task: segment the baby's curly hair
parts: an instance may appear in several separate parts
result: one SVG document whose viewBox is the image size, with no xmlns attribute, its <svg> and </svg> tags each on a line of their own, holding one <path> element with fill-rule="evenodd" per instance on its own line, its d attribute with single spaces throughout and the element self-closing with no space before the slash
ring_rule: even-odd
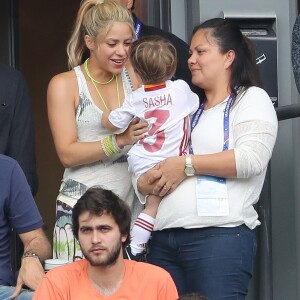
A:
<svg viewBox="0 0 300 300">
<path fill-rule="evenodd" d="M 156 83 L 160 82 L 165 81 L 172 78 L 175 73 L 177 64 L 177 55 L 176 50 L 172 43 L 164 38 L 157 36 L 154 35 L 142 37 L 135 41 L 132 45 L 130 51 L 130 60 L 135 72 L 140 78 L 144 84 Z"/>
</svg>

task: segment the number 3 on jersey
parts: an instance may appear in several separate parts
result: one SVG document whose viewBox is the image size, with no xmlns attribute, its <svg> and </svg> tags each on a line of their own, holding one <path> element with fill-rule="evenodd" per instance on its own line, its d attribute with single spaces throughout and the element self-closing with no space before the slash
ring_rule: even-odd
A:
<svg viewBox="0 0 300 300">
<path fill-rule="evenodd" d="M 145 119 L 148 120 L 152 118 L 155 118 L 156 120 L 152 126 L 148 131 L 148 136 L 141 139 L 139 143 L 143 144 L 145 150 L 149 152 L 154 152 L 159 151 L 162 147 L 165 141 L 165 134 L 164 130 L 160 130 L 161 126 L 166 122 L 169 117 L 170 113 L 168 110 L 155 110 L 151 111 L 145 112 Z M 150 144 L 147 140 L 149 136 L 150 137 L 152 138 L 154 142 Z"/>
</svg>

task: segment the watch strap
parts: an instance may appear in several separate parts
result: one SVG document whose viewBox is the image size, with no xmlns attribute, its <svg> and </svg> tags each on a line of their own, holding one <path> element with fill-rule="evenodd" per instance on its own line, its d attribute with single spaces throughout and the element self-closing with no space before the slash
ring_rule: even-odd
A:
<svg viewBox="0 0 300 300">
<path fill-rule="evenodd" d="M 24 253 L 22 257 L 23 258 L 29 257 L 33 257 L 39 259 L 40 260 L 39 256 L 34 252 L 32 251 L 28 251 L 24 252 Z"/>
<path fill-rule="evenodd" d="M 193 167 L 192 163 L 192 159 L 191 155 L 186 155 L 186 166 L 189 167 Z"/>
</svg>

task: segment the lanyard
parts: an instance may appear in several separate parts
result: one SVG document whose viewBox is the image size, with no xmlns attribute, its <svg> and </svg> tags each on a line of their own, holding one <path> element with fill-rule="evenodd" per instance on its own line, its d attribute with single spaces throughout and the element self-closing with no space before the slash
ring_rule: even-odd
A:
<svg viewBox="0 0 300 300">
<path fill-rule="evenodd" d="M 223 122 L 224 126 L 223 128 L 224 130 L 224 134 L 223 151 L 224 151 L 228 150 L 229 142 L 229 115 L 230 109 L 233 103 L 234 95 L 232 92 L 227 102 L 226 107 L 224 113 L 224 118 Z M 205 101 L 201 103 L 198 109 L 194 115 L 192 119 L 191 126 L 191 133 L 197 124 L 204 109 L 204 105 Z M 216 178 L 218 182 L 225 183 L 226 179 L 220 177 L 210 176 Z M 192 143 L 190 146 L 189 154 L 194 154 L 193 152 Z"/>
<path fill-rule="evenodd" d="M 135 26 L 135 31 L 136 39 L 137 39 L 139 38 L 142 26 L 142 25 L 141 21 L 137 18 Z"/>
<path fill-rule="evenodd" d="M 232 105 L 233 101 L 235 95 L 232 92 L 227 102 L 226 107 L 224 113 L 224 122 L 223 120 L 224 126 L 224 136 L 223 151 L 224 151 L 228 150 L 229 140 L 229 115 L 230 109 Z M 202 103 L 201 103 L 198 109 L 194 115 L 193 116 L 191 124 L 191 131 L 193 131 L 193 130 L 197 124 L 204 109 L 204 105 L 205 101 Z M 190 154 L 193 154 L 193 151 L 192 146 L 191 144 L 190 150 Z"/>
</svg>

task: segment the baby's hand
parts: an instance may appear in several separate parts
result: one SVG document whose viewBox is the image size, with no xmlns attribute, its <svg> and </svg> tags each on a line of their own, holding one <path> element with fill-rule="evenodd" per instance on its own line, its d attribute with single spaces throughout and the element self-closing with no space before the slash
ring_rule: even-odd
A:
<svg viewBox="0 0 300 300">
<path fill-rule="evenodd" d="M 148 130 L 148 123 L 146 122 L 140 122 L 139 118 L 134 118 L 131 122 L 127 129 L 121 134 L 120 133 L 117 137 L 117 142 L 119 146 L 131 145 L 135 143 L 145 136 L 144 135 Z"/>
</svg>

